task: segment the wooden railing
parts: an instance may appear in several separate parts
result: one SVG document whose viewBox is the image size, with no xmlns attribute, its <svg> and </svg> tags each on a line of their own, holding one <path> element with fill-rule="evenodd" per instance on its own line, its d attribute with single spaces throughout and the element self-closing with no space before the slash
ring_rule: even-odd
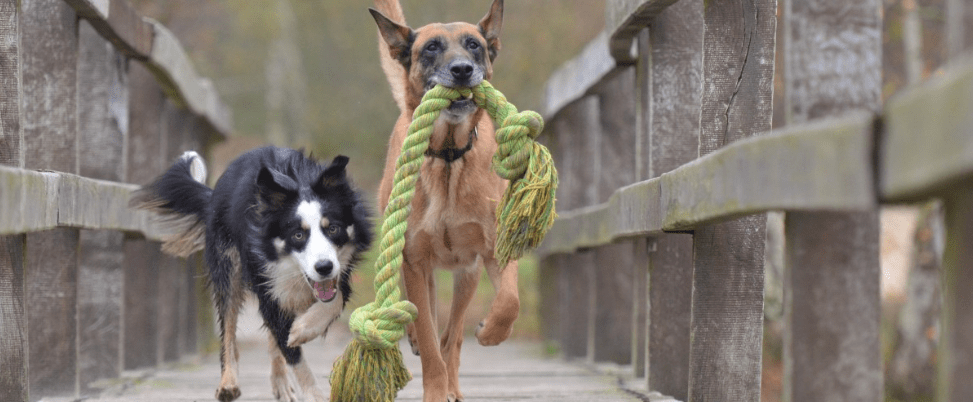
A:
<svg viewBox="0 0 973 402">
<path fill-rule="evenodd" d="M 973 282 L 973 158 L 973 56 L 954 56 L 944 73 L 881 104 L 882 5 L 877 0 L 853 1 L 781 2 L 783 29 L 777 30 L 777 2 L 772 0 L 609 0 L 605 32 L 549 79 L 547 91 L 546 130 L 541 139 L 550 147 L 562 180 L 557 196 L 560 216 L 537 252 L 541 260 L 541 310 L 543 334 L 568 357 L 630 365 L 643 388 L 685 401 L 760 401 L 766 212 L 784 213 L 784 401 L 884 401 L 879 329 L 880 322 L 878 212 L 880 205 L 942 199 L 947 209 L 948 240 L 944 260 L 944 301 L 939 354 L 939 400 L 960 401 L 973 396 Z M 971 2 L 949 2 L 950 42 L 973 47 Z M 784 75 L 783 94 L 773 92 L 776 41 L 783 41 Z M 788 125 L 771 131 L 773 96 L 784 96 Z"/>
<path fill-rule="evenodd" d="M 231 116 L 208 80 L 198 77 L 181 46 L 166 28 L 137 14 L 127 0 L 26 0 L 0 2 L 0 357 L 0 401 L 34 401 L 50 397 L 74 398 L 94 394 L 125 370 L 151 368 L 197 352 L 211 342 L 213 324 L 208 299 L 203 291 L 201 259 L 180 260 L 161 254 L 159 245 L 165 231 L 145 213 L 128 209 L 128 197 L 138 184 L 147 183 L 187 148 L 204 153 L 232 131 Z"/>
</svg>

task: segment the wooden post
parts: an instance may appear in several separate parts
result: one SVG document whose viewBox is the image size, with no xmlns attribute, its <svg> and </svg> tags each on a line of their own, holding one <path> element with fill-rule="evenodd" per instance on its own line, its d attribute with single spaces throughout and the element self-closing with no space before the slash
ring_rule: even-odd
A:
<svg viewBox="0 0 973 402">
<path fill-rule="evenodd" d="M 597 183 L 600 172 L 600 153 L 591 154 L 590 150 L 598 149 L 599 134 L 598 101 L 597 97 L 586 97 L 566 106 L 553 121 L 553 135 L 552 144 L 560 158 L 556 160 L 559 171 L 565 179 L 560 182 L 558 190 L 558 211 L 568 211 L 588 205 L 594 205 L 597 201 Z M 578 357 L 593 358 L 593 330 L 595 312 L 592 306 L 595 298 L 594 277 L 595 268 L 593 252 L 580 252 L 561 260 L 567 263 L 557 268 L 565 272 L 558 275 L 559 312 L 557 321 L 561 323 L 558 339 L 566 357 Z"/>
<path fill-rule="evenodd" d="M 973 186 L 965 185 L 953 189 L 945 199 L 947 239 L 943 260 L 942 289 L 943 300 L 942 327 L 938 351 L 938 364 L 937 401 L 957 401 L 964 400 L 973 394 L 973 384 L 969 380 L 973 374 L 973 334 L 970 330 L 973 325 L 973 296 L 969 291 L 973 285 L 973 251 L 969 248 L 970 240 L 973 236 Z"/>
<path fill-rule="evenodd" d="M 20 129 L 20 79 L 21 75 L 19 49 L 19 19 L 18 8 L 16 2 L 0 2 L 0 135 L 3 139 L 0 143 L 0 165 L 19 167 L 24 167 L 23 153 L 22 149 L 24 140 L 23 133 Z"/>
<path fill-rule="evenodd" d="M 76 84 L 78 55 L 77 18 L 72 8 L 61 0 L 27 0 L 20 3 L 20 26 L 22 82 L 21 113 L 24 167 L 30 169 L 44 169 L 77 174 L 77 99 Z M 35 400 L 50 396 L 73 396 L 77 394 L 77 265 L 79 233 L 73 229 L 55 229 L 48 231 L 27 234 L 25 255 L 27 328 L 28 332 L 28 399 Z"/>
<path fill-rule="evenodd" d="M 125 369 L 131 369 L 155 366 L 158 362 L 159 349 L 158 284 L 161 256 L 158 243 L 148 241 L 138 235 L 130 235 L 125 237 L 124 254 L 124 296 L 123 363 Z M 153 75 L 140 63 L 130 63 L 129 68 L 129 116 L 130 130 L 127 153 L 128 166 L 127 179 L 135 184 L 146 184 L 163 171 L 165 164 L 163 157 L 167 151 L 162 133 L 162 110 L 165 98 Z"/>
<path fill-rule="evenodd" d="M 125 58 L 115 50 L 111 43 L 102 38 L 86 21 L 81 20 L 79 30 L 78 87 L 85 100 L 79 103 L 78 119 L 79 131 L 79 172 L 82 176 L 112 181 L 123 181 L 125 177 L 125 148 L 127 136 L 128 111 Z M 123 304 L 122 295 L 122 245 L 124 236 L 121 232 L 82 230 L 80 236 L 78 287 L 78 331 L 79 385 L 81 394 L 96 391 L 88 385 L 99 379 L 118 377 L 121 371 L 121 317 Z"/>
<path fill-rule="evenodd" d="M 760 396 L 763 308 L 763 287 L 764 215 L 757 215 L 699 228 L 694 231 L 694 270 L 690 357 L 689 401 L 758 401 Z M 705 10 L 704 56 L 703 60 L 704 84 L 701 106 L 699 155 L 706 155 L 733 141 L 770 129 L 772 117 L 772 91 L 776 5 L 775 0 L 738 0 L 707 3 Z"/>
<path fill-rule="evenodd" d="M 594 250 L 595 258 L 594 293 L 595 297 L 594 346 L 592 357 L 597 363 L 603 361 L 625 364 L 631 363 L 632 318 L 634 303 L 632 283 L 636 266 L 634 245 L 632 241 L 624 241 L 614 244 L 602 246 Z M 598 192 L 596 203 L 606 202 L 615 190 L 635 181 L 635 168 L 636 148 L 634 97 L 635 71 L 633 67 L 624 67 L 605 80 L 594 90 L 599 98 L 599 147 L 592 149 L 576 148 L 582 158 L 587 153 L 596 152 L 600 153 L 599 177 L 596 185 Z"/>
<path fill-rule="evenodd" d="M 27 353 L 28 345 L 27 316 L 25 301 L 26 295 L 24 261 L 25 236 L 21 235 L 0 236 L 0 399 L 13 402 L 26 402 L 28 395 L 28 357 Z"/>
<path fill-rule="evenodd" d="M 860 213 L 790 212 L 785 217 L 786 252 L 785 279 L 784 400 L 796 401 L 842 400 L 883 401 L 883 380 L 879 333 L 880 314 L 878 240 L 878 214 L 874 211 Z M 851 3 L 837 0 L 820 0 L 813 3 L 786 1 L 784 10 L 785 30 L 786 99 L 788 122 L 802 122 L 817 118 L 840 115 L 852 110 L 878 111 L 880 105 L 881 75 L 881 4 L 876 0 Z"/>
<path fill-rule="evenodd" d="M 640 38 L 640 57 L 647 59 L 647 73 L 650 77 L 646 107 L 643 112 L 647 117 L 646 139 L 648 151 L 646 167 L 647 178 L 657 177 L 695 159 L 698 154 L 700 125 L 699 120 L 702 89 L 703 4 L 701 0 L 683 0 L 670 6 L 652 21 L 647 36 Z M 688 398 L 690 333 L 692 298 L 693 240 L 691 234 L 673 234 L 657 236 L 650 251 L 649 291 L 648 380 L 648 388 L 684 401 Z"/>
</svg>

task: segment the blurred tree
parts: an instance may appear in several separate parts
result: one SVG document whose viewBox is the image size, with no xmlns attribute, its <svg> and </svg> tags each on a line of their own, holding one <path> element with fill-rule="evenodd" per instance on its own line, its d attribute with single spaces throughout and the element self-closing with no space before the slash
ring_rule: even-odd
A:
<svg viewBox="0 0 973 402">
<path fill-rule="evenodd" d="M 222 98 L 233 109 L 236 134 L 277 144 L 307 148 L 326 158 L 341 153 L 351 157 L 357 182 L 372 192 L 380 179 L 390 129 L 398 113 L 378 63 L 377 31 L 367 9 L 373 3 L 366 1 L 252 0 L 131 0 L 142 13 L 167 25 L 185 46 L 200 74 L 212 78 Z M 574 55 L 603 28 L 603 1 L 539 0 L 524 1 L 508 0 L 505 4 L 502 49 L 496 63 L 493 83 L 520 109 L 537 109 L 541 106 L 543 87 L 551 72 Z M 416 27 L 435 21 L 464 21 L 475 23 L 488 11 L 491 0 L 444 0 L 428 1 L 402 0 L 409 25 Z"/>
</svg>

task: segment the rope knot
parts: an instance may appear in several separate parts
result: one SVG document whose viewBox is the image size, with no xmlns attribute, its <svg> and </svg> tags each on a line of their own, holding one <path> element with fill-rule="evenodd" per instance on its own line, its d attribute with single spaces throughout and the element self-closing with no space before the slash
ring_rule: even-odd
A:
<svg viewBox="0 0 973 402">
<path fill-rule="evenodd" d="M 416 318 L 417 314 L 416 306 L 407 301 L 400 301 L 388 307 L 377 307 L 374 301 L 354 311 L 349 320 L 349 324 L 359 340 L 374 348 L 389 349 L 396 345 L 403 335 L 405 326 Z"/>
</svg>

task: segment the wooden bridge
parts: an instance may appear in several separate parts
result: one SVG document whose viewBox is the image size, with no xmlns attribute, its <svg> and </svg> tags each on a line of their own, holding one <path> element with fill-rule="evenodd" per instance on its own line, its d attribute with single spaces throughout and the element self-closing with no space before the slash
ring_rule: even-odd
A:
<svg viewBox="0 0 973 402">
<path fill-rule="evenodd" d="M 493 351 L 470 347 L 463 353 L 505 354 L 510 367 L 467 365 L 460 373 L 478 392 L 467 392 L 471 399 L 760 401 L 767 212 L 784 217 L 784 400 L 884 401 L 879 329 L 878 209 L 884 205 L 942 199 L 947 212 L 947 243 L 943 267 L 943 307 L 938 364 L 938 401 L 973 399 L 973 295 L 973 253 L 967 244 L 973 233 L 973 54 L 973 1 L 948 0 L 946 26 L 951 59 L 944 73 L 881 104 L 881 6 L 880 0 L 784 2 L 769 0 L 607 0 L 605 31 L 548 81 L 544 141 L 551 149 L 560 172 L 559 218 L 541 248 L 541 314 L 545 338 L 556 344 L 565 359 L 543 360 L 530 345 L 511 343 Z M 127 209 L 127 198 L 137 183 L 145 183 L 184 149 L 208 150 L 232 131 L 229 114 L 208 81 L 196 75 L 180 45 L 164 27 L 135 13 L 126 0 L 0 0 L 0 378 L 0 400 L 208 400 L 212 395 L 215 359 L 204 350 L 213 338 L 211 308 L 200 280 L 200 259 L 178 260 L 159 253 L 160 230 L 145 213 Z M 771 131 L 774 68 L 784 70 L 785 128 Z M 335 335 L 312 353 L 322 353 L 316 373 L 322 377 L 348 335 Z M 255 399 L 269 399 L 269 392 L 259 391 L 263 374 L 254 376 Z M 401 394 L 403 400 L 418 399 L 414 383 Z"/>
</svg>

